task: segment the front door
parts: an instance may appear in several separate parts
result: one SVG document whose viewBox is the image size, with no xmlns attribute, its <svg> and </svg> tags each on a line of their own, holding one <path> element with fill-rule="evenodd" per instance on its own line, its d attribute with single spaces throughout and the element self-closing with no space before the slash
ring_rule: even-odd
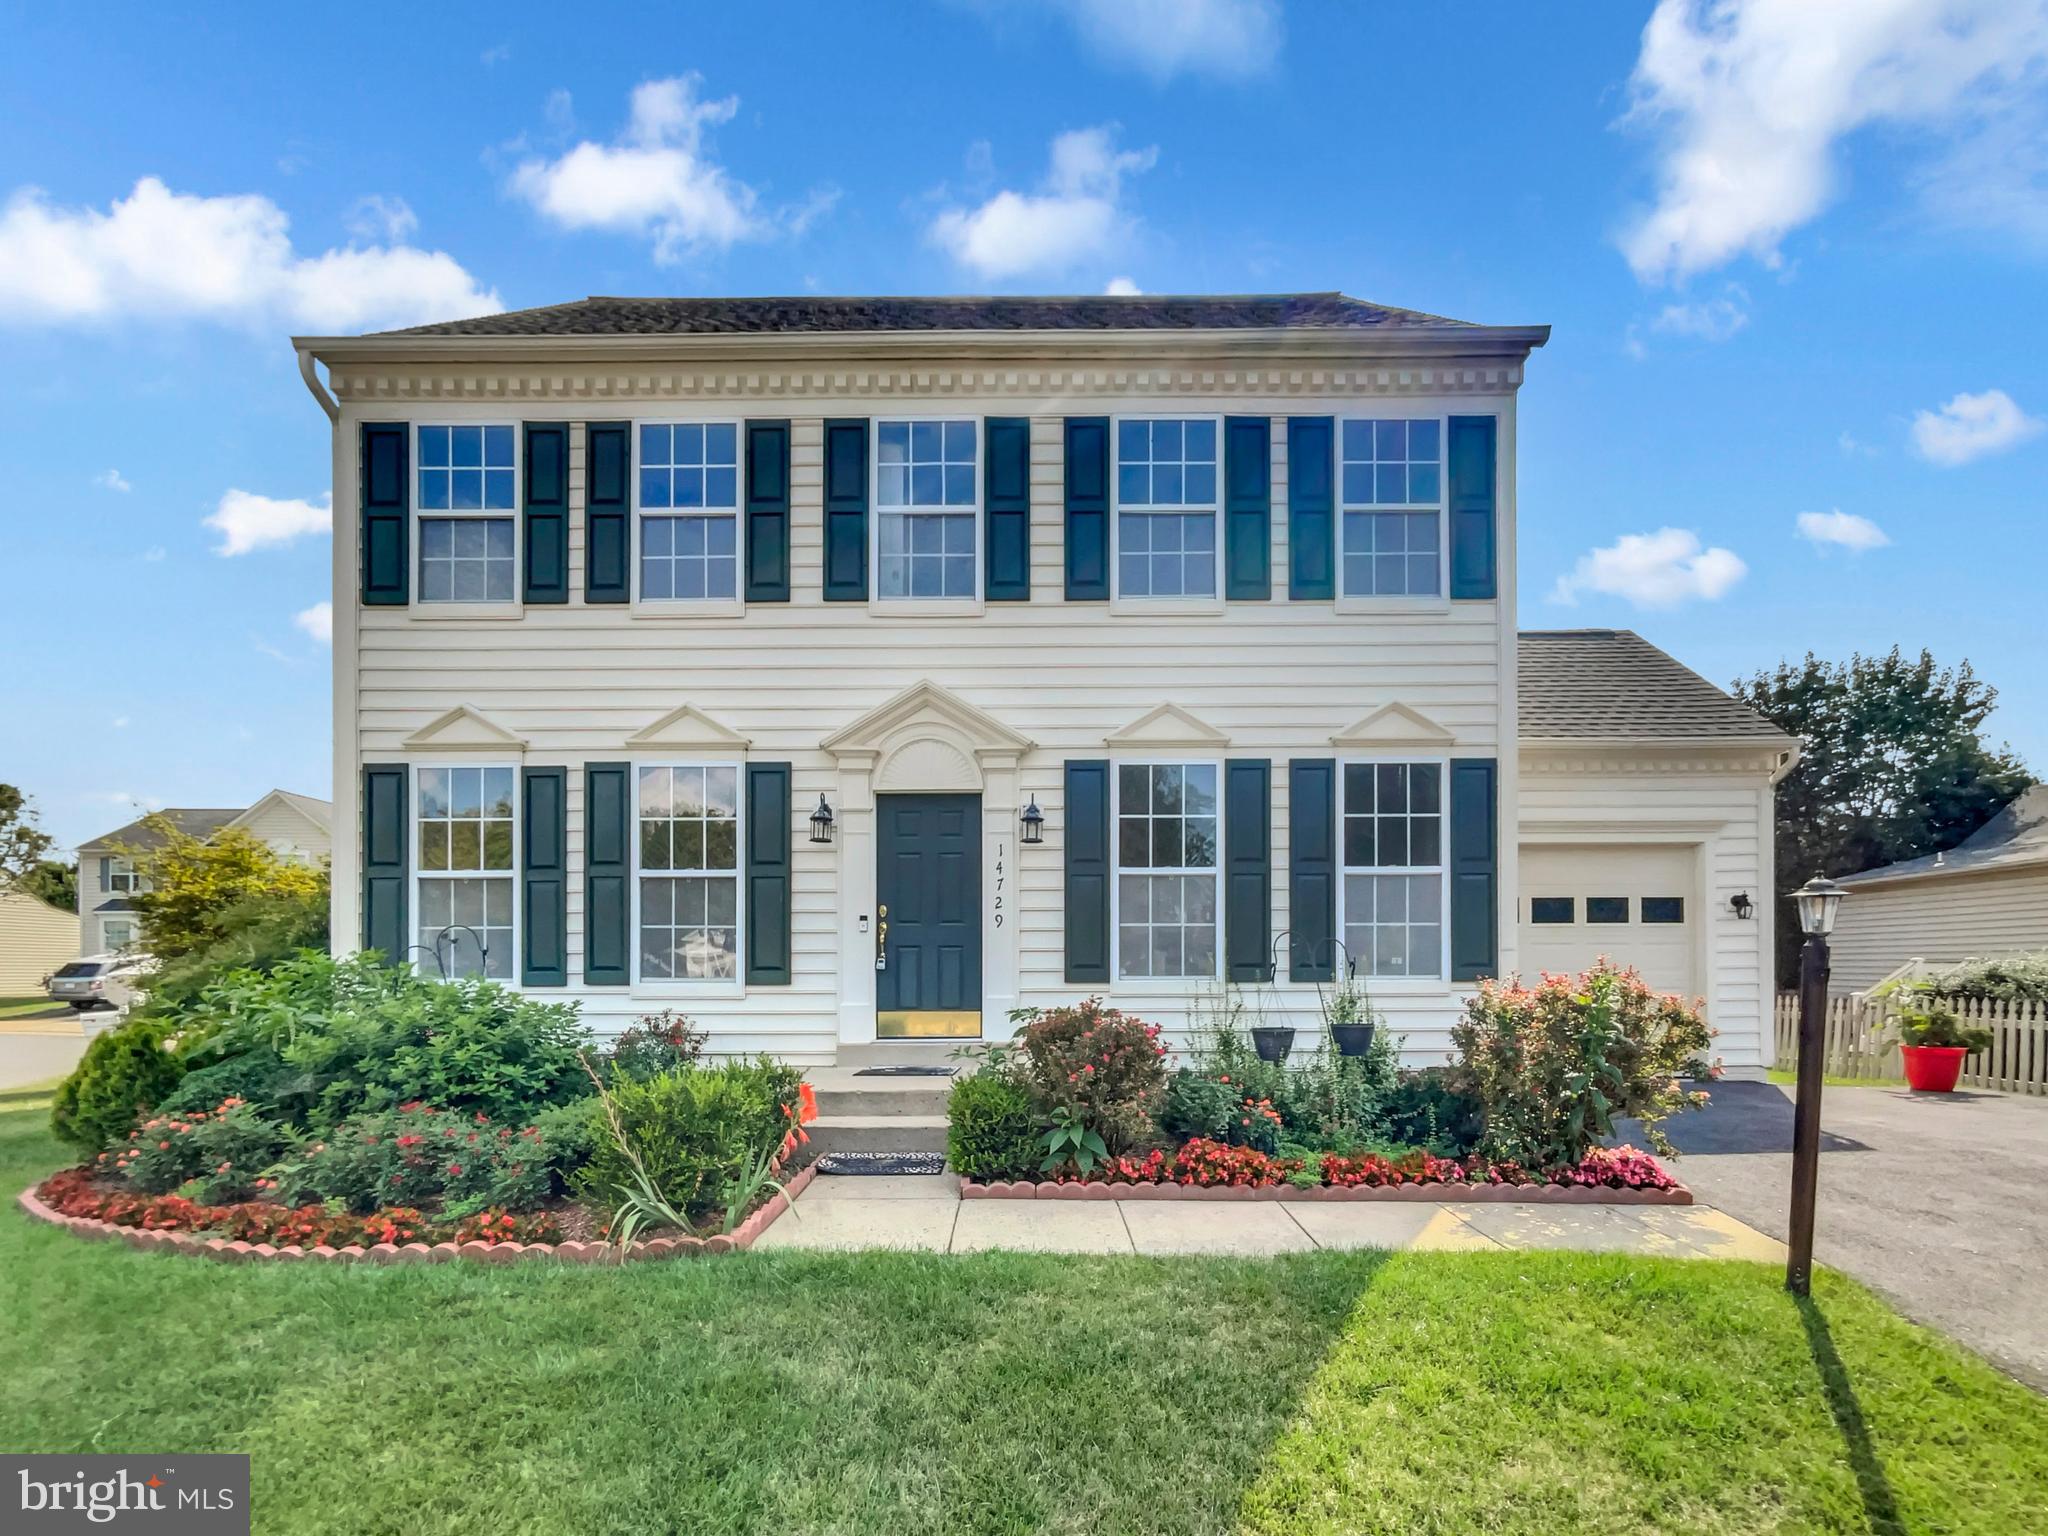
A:
<svg viewBox="0 0 2048 1536">
<path fill-rule="evenodd" d="M 877 907 L 877 1037 L 978 1037 L 981 1033 L 980 796 L 965 794 L 879 795 Z"/>
</svg>

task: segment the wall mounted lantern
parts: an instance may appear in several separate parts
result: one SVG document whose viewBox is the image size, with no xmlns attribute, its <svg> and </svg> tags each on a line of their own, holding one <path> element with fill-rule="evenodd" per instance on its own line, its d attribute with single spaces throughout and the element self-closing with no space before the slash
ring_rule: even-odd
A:
<svg viewBox="0 0 2048 1536">
<path fill-rule="evenodd" d="M 1043 840 L 1044 815 L 1036 804 L 1034 794 L 1020 815 L 1021 827 L 1021 842 L 1025 845 L 1040 845 Z"/>
<path fill-rule="evenodd" d="M 834 814 L 822 792 L 817 807 L 810 817 L 810 843 L 815 844 L 829 844 L 833 842 L 834 832 Z"/>
<path fill-rule="evenodd" d="M 1747 920 L 1751 918 L 1755 906 L 1747 892 L 1739 892 L 1730 898 L 1730 906 L 1738 920 Z"/>
</svg>

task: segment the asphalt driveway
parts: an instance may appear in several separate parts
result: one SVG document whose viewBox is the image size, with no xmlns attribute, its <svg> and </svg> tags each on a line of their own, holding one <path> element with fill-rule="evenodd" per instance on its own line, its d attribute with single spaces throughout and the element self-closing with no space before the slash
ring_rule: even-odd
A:
<svg viewBox="0 0 2048 1536">
<path fill-rule="evenodd" d="M 2048 1389 L 2048 1098 L 1975 1092 L 1919 1096 L 1897 1088 L 1827 1088 L 1823 1100 L 1823 1141 L 1816 1226 L 1816 1257 L 1877 1289 L 1909 1316 L 1939 1328 L 2039 1390 Z M 1783 1241 L 1787 1235 L 1793 1113 L 1791 1090 L 1771 1083 L 1715 1084 L 1710 1107 L 1666 1124 L 1682 1154 L 1675 1171 L 1706 1202 Z"/>
</svg>

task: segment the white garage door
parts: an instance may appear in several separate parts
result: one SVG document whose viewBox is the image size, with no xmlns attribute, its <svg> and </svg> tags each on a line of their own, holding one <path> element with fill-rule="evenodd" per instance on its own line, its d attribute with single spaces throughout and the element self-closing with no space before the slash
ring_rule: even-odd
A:
<svg viewBox="0 0 2048 1536">
<path fill-rule="evenodd" d="M 1652 988 L 1691 997 L 1699 991 L 1696 963 L 1695 851 L 1692 847 L 1524 845 L 1520 851 L 1520 963 L 1523 974 L 1582 971 L 1602 955 L 1637 969 Z"/>
</svg>

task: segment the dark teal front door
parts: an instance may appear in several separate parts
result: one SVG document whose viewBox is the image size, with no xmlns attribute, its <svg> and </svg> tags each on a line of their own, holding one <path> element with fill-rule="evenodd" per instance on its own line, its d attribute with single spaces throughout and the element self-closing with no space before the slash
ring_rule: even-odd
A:
<svg viewBox="0 0 2048 1536">
<path fill-rule="evenodd" d="M 981 1033 L 980 798 L 976 794 L 879 795 L 878 802 L 877 1033 L 879 1037 L 977 1036 Z"/>
</svg>

